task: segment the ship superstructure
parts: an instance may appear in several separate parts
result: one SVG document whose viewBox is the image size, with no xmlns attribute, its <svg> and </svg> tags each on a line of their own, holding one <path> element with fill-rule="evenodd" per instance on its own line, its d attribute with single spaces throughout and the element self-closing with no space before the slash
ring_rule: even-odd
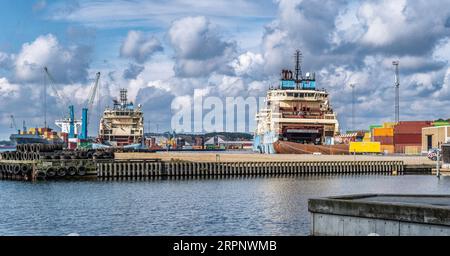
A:
<svg viewBox="0 0 450 256">
<path fill-rule="evenodd" d="M 296 53 L 296 64 L 295 73 L 289 70 L 283 70 L 281 74 L 280 84 L 272 88 L 267 92 L 265 108 L 261 109 L 256 118 L 257 126 L 254 139 L 254 150 L 263 153 L 329 153 L 334 147 L 334 137 L 339 130 L 339 124 L 336 115 L 331 106 L 328 92 L 323 89 L 317 89 L 316 84 L 315 73 L 306 73 L 305 76 L 302 75 L 300 63 L 301 59 L 301 54 L 299 50 Z"/>
<path fill-rule="evenodd" d="M 126 89 L 121 89 L 120 94 L 120 101 L 114 99 L 114 104 L 112 108 L 107 107 L 104 111 L 103 115 L 100 121 L 99 140 L 103 143 L 113 146 L 121 147 L 141 143 L 143 139 L 144 123 L 143 113 L 139 104 L 136 109 L 132 102 L 128 102 Z"/>
</svg>

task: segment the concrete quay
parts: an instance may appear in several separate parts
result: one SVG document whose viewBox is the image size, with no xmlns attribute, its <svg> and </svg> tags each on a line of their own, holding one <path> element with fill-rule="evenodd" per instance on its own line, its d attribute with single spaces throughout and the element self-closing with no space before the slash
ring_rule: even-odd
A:
<svg viewBox="0 0 450 256">
<path fill-rule="evenodd" d="M 384 194 L 369 194 L 365 195 L 357 195 L 310 199 L 308 203 L 308 209 L 311 215 L 311 235 L 316 236 L 366 236 L 370 235 L 391 236 L 446 236 L 450 235 L 450 195 L 406 195 Z"/>
<path fill-rule="evenodd" d="M 165 152 L 161 153 L 115 153 L 113 159 L 44 159 L 30 161 L 0 160 L 0 178 L 5 179 L 33 180 L 40 179 L 91 178 L 148 178 L 171 177 L 206 177 L 283 175 L 343 175 L 366 174 L 400 175 L 407 174 L 431 174 L 431 170 L 434 166 L 433 162 L 424 157 L 390 156 L 345 156 L 313 155 L 266 155 L 246 153 L 188 153 Z"/>
<path fill-rule="evenodd" d="M 328 175 L 351 174 L 374 174 L 397 175 L 404 174 L 404 163 L 401 161 L 315 161 L 303 162 L 299 161 L 293 162 L 278 161 L 268 162 L 259 161 L 223 162 L 219 161 L 211 162 L 184 161 L 180 160 L 162 161 L 158 160 L 153 162 L 149 159 L 145 160 L 120 160 L 100 162 L 97 163 L 97 175 L 101 178 L 150 177 L 160 176 L 171 177 L 210 177 L 217 176 L 280 175 Z"/>
<path fill-rule="evenodd" d="M 177 152 L 160 152 L 156 153 L 115 153 L 115 160 L 140 160 L 159 159 L 163 161 L 181 161 L 204 162 L 214 162 L 218 161 L 223 162 L 303 162 L 344 161 L 402 161 L 407 165 L 435 165 L 435 162 L 431 161 L 425 156 L 408 156 L 396 155 L 388 156 L 366 155 L 322 155 L 300 154 L 273 154 L 241 153 L 225 153 L 221 152 L 217 153 L 199 153 Z"/>
</svg>

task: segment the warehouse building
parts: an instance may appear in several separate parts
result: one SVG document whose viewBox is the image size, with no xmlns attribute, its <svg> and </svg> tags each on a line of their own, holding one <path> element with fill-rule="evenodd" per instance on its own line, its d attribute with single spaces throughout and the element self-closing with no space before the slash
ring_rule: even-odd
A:
<svg viewBox="0 0 450 256">
<path fill-rule="evenodd" d="M 450 142 L 450 126 L 438 126 L 436 127 L 428 127 L 422 128 L 422 152 L 425 153 L 430 149 L 439 147 L 443 144 L 449 142 Z"/>
</svg>

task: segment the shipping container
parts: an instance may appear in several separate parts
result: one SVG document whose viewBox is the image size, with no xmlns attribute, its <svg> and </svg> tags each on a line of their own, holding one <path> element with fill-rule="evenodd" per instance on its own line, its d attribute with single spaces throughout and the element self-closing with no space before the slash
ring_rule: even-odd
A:
<svg viewBox="0 0 450 256">
<path fill-rule="evenodd" d="M 371 132 L 372 134 L 373 130 L 373 129 L 377 128 L 381 128 L 384 126 L 380 125 L 370 125 L 369 128 L 369 132 Z"/>
<path fill-rule="evenodd" d="M 421 153 L 421 146 L 405 146 L 405 151 L 404 153 L 408 155 L 420 155 Z"/>
<path fill-rule="evenodd" d="M 408 144 L 404 143 L 406 144 L 396 144 L 394 145 L 395 151 L 395 153 L 403 154 L 406 153 L 407 149 L 407 148 L 412 147 L 417 147 L 421 148 L 421 144 L 420 143 L 418 144 Z"/>
<path fill-rule="evenodd" d="M 383 128 L 395 128 L 393 127 L 397 124 L 394 122 L 386 122 L 384 123 L 383 124 Z"/>
<path fill-rule="evenodd" d="M 352 153 L 380 153 L 380 146 L 381 146 L 379 142 L 351 142 L 349 148 L 349 152 Z"/>
<path fill-rule="evenodd" d="M 417 134 L 399 134 L 395 133 L 394 136 L 394 144 L 421 144 L 422 142 L 422 137 L 421 133 Z"/>
<path fill-rule="evenodd" d="M 439 126 L 449 126 L 450 124 L 450 122 L 444 121 L 436 121 L 438 122 L 434 122 L 433 121 L 432 126 L 438 127 Z"/>
<path fill-rule="evenodd" d="M 394 137 L 390 136 L 374 136 L 373 139 L 374 142 L 379 142 L 383 145 L 393 145 L 394 143 Z"/>
<path fill-rule="evenodd" d="M 77 147 L 77 143 L 71 142 L 69 142 L 68 145 L 68 149 L 76 149 Z"/>
<path fill-rule="evenodd" d="M 394 150 L 394 145 L 382 145 L 380 146 L 381 152 L 382 153 L 389 154 L 393 154 L 395 149 Z"/>
<path fill-rule="evenodd" d="M 426 127 L 430 127 L 433 123 L 429 121 L 403 121 L 398 124 L 397 124 L 394 129 L 394 134 L 421 134 L 422 130 L 422 128 Z"/>
<path fill-rule="evenodd" d="M 374 137 L 383 136 L 393 136 L 394 132 L 393 133 L 393 128 L 374 128 L 372 134 Z"/>
</svg>

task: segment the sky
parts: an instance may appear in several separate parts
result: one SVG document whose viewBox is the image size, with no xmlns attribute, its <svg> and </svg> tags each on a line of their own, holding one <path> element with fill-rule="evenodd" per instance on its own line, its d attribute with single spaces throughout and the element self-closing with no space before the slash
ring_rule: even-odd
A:
<svg viewBox="0 0 450 256">
<path fill-rule="evenodd" d="M 66 115 L 68 102 L 75 105 L 78 117 L 86 101 L 96 73 L 101 71 L 100 96 L 91 112 L 96 121 L 102 108 L 111 103 L 112 98 L 117 97 L 120 88 L 128 88 L 130 100 L 142 104 L 145 115 L 146 131 L 166 131 L 171 129 L 171 105 L 173 101 L 185 102 L 192 98 L 195 90 L 200 90 L 204 96 L 229 97 L 263 97 L 270 85 L 277 84 L 281 69 L 293 67 L 295 50 L 300 49 L 303 54 L 303 71 L 316 72 L 318 87 L 327 89 L 333 107 L 338 116 L 342 130 L 352 129 L 351 114 L 352 101 L 350 84 L 355 84 L 355 129 L 366 129 L 371 124 L 394 121 L 394 77 L 393 60 L 400 60 L 400 120 L 431 120 L 450 117 L 450 69 L 448 65 L 450 52 L 450 0 L 423 1 L 419 0 L 384 0 L 364 1 L 342 0 L 194 0 L 80 0 L 76 1 L 28 0 L 0 0 L 0 140 L 7 139 L 12 132 L 10 115 L 14 115 L 17 128 L 21 127 L 24 120 L 29 127 L 44 125 L 43 91 L 45 80 L 42 67 L 46 66 L 55 78 L 55 86 L 63 97 L 58 97 L 49 89 L 47 100 L 47 118 L 49 123 Z M 96 134 L 98 123 L 92 122 L 89 132 Z"/>
</svg>

